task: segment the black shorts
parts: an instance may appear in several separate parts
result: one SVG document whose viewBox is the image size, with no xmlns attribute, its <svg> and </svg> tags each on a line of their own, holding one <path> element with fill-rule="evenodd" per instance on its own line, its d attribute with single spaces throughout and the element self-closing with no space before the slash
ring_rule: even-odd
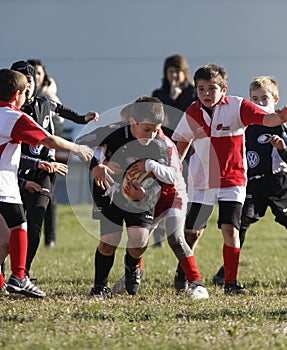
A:
<svg viewBox="0 0 287 350">
<path fill-rule="evenodd" d="M 100 220 L 100 229 L 101 235 L 114 232 L 121 232 L 124 224 L 124 222 L 126 227 L 135 226 L 144 227 L 150 229 L 153 221 L 153 216 L 151 212 L 147 211 L 137 213 L 125 211 L 112 203 L 102 207 L 101 211 Z"/>
<path fill-rule="evenodd" d="M 0 202 L 0 214 L 2 215 L 6 222 L 9 228 L 12 228 L 20 225 L 25 222 L 26 222 L 26 217 L 24 211 L 23 205 L 21 204 L 8 203 L 4 202 Z"/>
<path fill-rule="evenodd" d="M 264 177 L 260 179 L 255 179 L 248 182 L 246 199 L 243 208 L 242 215 L 244 218 L 248 218 L 249 222 L 255 222 L 259 220 L 259 218 L 264 216 L 268 207 L 270 207 L 272 212 L 275 217 L 275 221 L 287 228 L 287 175 L 281 172 L 277 174 L 269 176 Z"/>
<path fill-rule="evenodd" d="M 210 217 L 212 213 L 214 206 L 197 203 L 188 203 L 188 208 L 186 220 L 185 224 L 185 228 L 188 229 L 200 230 L 205 228 Z M 231 224 L 239 230 L 240 224 L 241 214 L 242 208 L 242 204 L 238 202 L 228 201 L 218 201 L 219 209 L 218 228 L 221 229 L 221 224 Z"/>
<path fill-rule="evenodd" d="M 153 222 L 154 216 L 154 208 L 146 210 L 132 210 L 126 209 L 125 202 L 117 199 L 118 197 L 114 198 L 112 202 L 110 196 L 104 196 L 105 191 L 103 191 L 97 186 L 93 186 L 93 195 L 94 203 L 93 218 L 100 220 L 100 229 L 101 235 L 108 234 L 106 233 L 121 232 L 125 223 L 126 228 L 132 226 L 144 227 L 150 229 Z M 120 206 L 114 204 L 119 202 Z"/>
</svg>

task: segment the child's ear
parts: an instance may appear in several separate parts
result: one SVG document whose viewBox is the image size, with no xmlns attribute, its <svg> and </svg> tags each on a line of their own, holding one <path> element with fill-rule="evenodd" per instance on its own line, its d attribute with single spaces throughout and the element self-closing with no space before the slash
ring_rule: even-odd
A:
<svg viewBox="0 0 287 350">
<path fill-rule="evenodd" d="M 276 106 L 279 101 L 279 97 L 280 96 L 274 98 L 274 103 Z"/>
<path fill-rule="evenodd" d="M 20 90 L 17 90 L 13 95 L 11 98 L 10 102 L 13 102 L 18 101 L 19 97 L 21 94 Z"/>
<path fill-rule="evenodd" d="M 137 124 L 137 123 L 133 117 L 129 117 L 129 123 L 132 124 Z"/>
<path fill-rule="evenodd" d="M 228 87 L 229 86 L 226 86 L 222 88 L 222 93 L 225 94 L 226 94 Z"/>
</svg>

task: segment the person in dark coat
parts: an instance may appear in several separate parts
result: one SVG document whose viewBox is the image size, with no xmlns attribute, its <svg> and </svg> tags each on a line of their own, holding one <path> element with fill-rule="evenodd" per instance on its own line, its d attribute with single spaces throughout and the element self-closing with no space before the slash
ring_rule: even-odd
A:
<svg viewBox="0 0 287 350">
<path fill-rule="evenodd" d="M 166 58 L 164 62 L 162 84 L 161 88 L 157 89 L 152 92 L 152 96 L 160 99 L 165 106 L 165 120 L 163 124 L 162 129 L 167 136 L 171 138 L 172 134 L 176 127 L 184 112 L 191 103 L 196 100 L 197 97 L 196 90 L 190 78 L 190 72 L 188 63 L 184 56 L 176 54 Z M 162 247 L 164 244 L 165 232 L 164 225 L 160 224 L 154 231 L 155 247 Z M 187 178 L 188 164 L 187 164 L 192 147 L 191 147 L 186 157 L 183 168 L 183 175 L 185 179 Z"/>
</svg>

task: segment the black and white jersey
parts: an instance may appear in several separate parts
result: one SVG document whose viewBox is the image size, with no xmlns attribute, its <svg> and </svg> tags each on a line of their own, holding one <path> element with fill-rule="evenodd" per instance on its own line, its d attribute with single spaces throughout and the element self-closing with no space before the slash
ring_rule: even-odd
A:
<svg viewBox="0 0 287 350">
<path fill-rule="evenodd" d="M 51 134 L 54 134 L 54 128 L 52 119 L 53 115 L 53 106 L 52 109 L 48 99 L 44 98 L 36 98 L 31 104 L 24 104 L 21 109 L 27 114 L 33 118 L 37 123 Z M 21 147 L 21 152 L 27 156 L 35 158 L 39 158 L 43 160 L 47 160 L 54 156 L 55 151 L 48 148 L 41 144 L 36 145 L 38 146 L 33 147 L 25 143 L 23 143 Z"/>
<path fill-rule="evenodd" d="M 32 103 L 28 104 L 24 104 L 21 108 L 24 112 L 30 116 L 43 128 L 53 135 L 54 133 L 54 128 L 53 119 L 55 115 L 59 115 L 64 118 L 72 121 L 79 124 L 86 124 L 85 115 L 80 115 L 77 113 L 62 105 L 51 100 L 47 97 L 41 97 L 37 96 Z M 25 155 L 33 158 L 37 158 L 43 160 L 53 160 L 55 156 L 55 150 L 48 148 L 41 144 L 39 144 L 34 147 L 26 143 L 22 143 L 21 148 L 21 153 Z M 29 170 L 21 168 L 19 174 L 25 178 L 25 179 L 37 181 L 37 178 L 41 178 L 49 173 L 45 172 L 47 171 L 37 169 L 35 170 L 31 169 Z"/>
<path fill-rule="evenodd" d="M 86 124 L 85 117 L 84 115 L 80 115 L 77 113 L 66 107 L 61 104 L 55 102 L 46 97 L 39 97 L 37 96 L 34 101 L 30 104 L 24 104 L 21 108 L 24 112 L 30 116 L 41 126 L 51 134 L 54 134 L 54 128 L 53 119 L 55 115 L 59 115 L 64 118 L 72 121 L 79 124 Z M 53 157 L 54 157 L 55 151 L 48 148 L 43 145 L 37 145 L 36 147 L 32 147 L 24 143 L 23 143 L 21 149 L 22 153 L 31 157 L 39 158 L 43 160 L 48 160 Z"/>
<path fill-rule="evenodd" d="M 168 160 L 167 145 L 158 135 L 147 145 L 143 145 L 131 134 L 130 125 L 123 122 L 119 122 L 108 126 L 100 127 L 88 134 L 81 137 L 80 139 L 76 140 L 76 143 L 83 143 L 93 148 L 94 147 L 104 146 L 104 154 L 106 161 L 113 161 L 118 163 L 123 171 L 123 173 L 116 175 L 112 175 L 115 182 L 112 190 L 103 191 L 95 185 L 94 190 L 94 200 L 99 203 L 101 197 L 109 195 L 112 201 L 118 206 L 126 209 L 131 207 L 144 209 L 147 206 L 155 205 L 159 197 L 162 183 L 160 181 L 156 181 L 150 193 L 146 194 L 145 200 L 138 202 L 125 199 L 120 189 L 122 185 L 124 173 L 131 164 L 140 159 L 151 159 L 163 164 L 168 165 Z M 93 159 L 90 163 L 93 164 Z"/>
<path fill-rule="evenodd" d="M 281 171 L 287 171 L 286 156 L 283 155 L 286 154 L 286 150 L 284 152 L 278 150 L 270 144 L 270 139 L 272 135 L 277 135 L 284 139 L 286 144 L 286 126 L 282 125 L 274 127 L 268 127 L 260 125 L 250 125 L 246 130 L 245 134 L 246 140 L 246 153 L 248 165 L 248 179 L 260 178 L 263 174 L 264 176 L 271 175 L 277 173 Z"/>
</svg>

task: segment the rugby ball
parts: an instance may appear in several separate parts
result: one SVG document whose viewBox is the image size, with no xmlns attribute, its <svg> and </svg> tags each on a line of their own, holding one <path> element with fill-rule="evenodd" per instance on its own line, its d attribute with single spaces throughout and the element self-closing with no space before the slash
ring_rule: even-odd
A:
<svg viewBox="0 0 287 350">
<path fill-rule="evenodd" d="M 131 164 L 127 169 L 123 177 L 122 188 L 122 193 L 125 198 L 129 200 L 135 200 L 129 196 L 126 192 L 125 189 L 127 185 L 128 182 L 135 182 L 145 189 L 145 190 L 151 187 L 154 182 L 156 178 L 154 174 L 152 172 L 148 172 L 140 173 L 135 171 L 131 169 Z"/>
</svg>

